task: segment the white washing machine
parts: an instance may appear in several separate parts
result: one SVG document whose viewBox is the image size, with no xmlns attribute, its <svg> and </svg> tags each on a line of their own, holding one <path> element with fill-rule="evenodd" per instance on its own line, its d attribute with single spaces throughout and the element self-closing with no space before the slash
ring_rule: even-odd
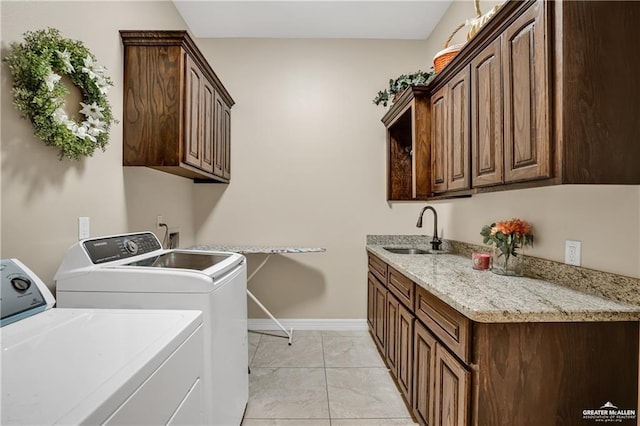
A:
<svg viewBox="0 0 640 426">
<path fill-rule="evenodd" d="M 0 330 L 1 366 L 1 425 L 99 424 L 174 425 L 204 424 L 202 376 L 204 371 L 202 314 L 197 311 L 51 309 L 55 301 L 48 289 L 36 275 L 16 259 L 3 259 L 0 264 L 2 283 L 1 292 L 2 326 Z"/>
<path fill-rule="evenodd" d="M 248 342 L 246 286 L 246 264 L 244 256 L 234 253 L 175 249 L 165 250 L 153 233 L 145 232 L 96 238 L 81 241 L 70 248 L 55 276 L 58 306 L 71 308 L 197 309 L 203 312 L 205 372 L 204 378 L 205 420 L 211 425 L 237 426 L 241 423 L 248 400 Z"/>
</svg>

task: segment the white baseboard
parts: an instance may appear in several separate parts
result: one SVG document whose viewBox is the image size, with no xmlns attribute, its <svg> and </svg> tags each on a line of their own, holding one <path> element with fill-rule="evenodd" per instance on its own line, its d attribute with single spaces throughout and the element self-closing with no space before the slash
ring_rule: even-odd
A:
<svg viewBox="0 0 640 426">
<path fill-rule="evenodd" d="M 368 330 L 367 319 L 278 319 L 286 329 L 303 330 L 325 330 L 348 331 L 364 331 Z M 280 330 L 276 323 L 269 319 L 248 319 L 248 328 L 251 330 Z"/>
</svg>

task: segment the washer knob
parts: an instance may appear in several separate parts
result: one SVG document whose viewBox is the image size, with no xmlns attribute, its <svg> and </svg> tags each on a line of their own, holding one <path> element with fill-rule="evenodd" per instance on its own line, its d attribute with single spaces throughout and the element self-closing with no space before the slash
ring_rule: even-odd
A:
<svg viewBox="0 0 640 426">
<path fill-rule="evenodd" d="M 31 282 L 28 278 L 24 277 L 16 277 L 12 279 L 11 278 L 11 283 L 14 288 L 19 292 L 24 292 L 31 286 Z"/>
<path fill-rule="evenodd" d="M 124 243 L 125 249 L 131 254 L 137 254 L 139 248 L 137 243 L 135 241 L 131 240 L 126 240 Z"/>
</svg>

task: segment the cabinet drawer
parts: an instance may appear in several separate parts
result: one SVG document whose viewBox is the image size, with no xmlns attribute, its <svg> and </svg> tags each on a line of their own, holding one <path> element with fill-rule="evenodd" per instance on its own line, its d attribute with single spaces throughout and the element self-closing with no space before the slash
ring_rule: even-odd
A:
<svg viewBox="0 0 640 426">
<path fill-rule="evenodd" d="M 370 271 L 386 286 L 387 280 L 387 264 L 373 255 L 369 254 L 368 266 Z"/>
<path fill-rule="evenodd" d="M 436 297 L 420 286 L 416 286 L 416 297 L 415 314 L 433 333 L 446 346 L 463 361 L 469 365 L 470 362 L 471 323 L 469 319 Z"/>
<path fill-rule="evenodd" d="M 392 267 L 388 267 L 388 278 L 387 287 L 399 300 L 402 303 L 413 311 L 415 296 L 415 287 L 414 283 Z"/>
</svg>

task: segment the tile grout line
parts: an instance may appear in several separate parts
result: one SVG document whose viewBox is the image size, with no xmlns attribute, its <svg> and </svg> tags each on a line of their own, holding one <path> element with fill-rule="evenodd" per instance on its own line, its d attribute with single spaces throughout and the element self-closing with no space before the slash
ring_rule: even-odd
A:
<svg viewBox="0 0 640 426">
<path fill-rule="evenodd" d="M 327 405 L 329 422 L 329 426 L 331 426 L 332 422 L 331 416 L 331 412 L 329 400 L 329 399 L 327 372 L 325 355 L 324 346 L 324 335 L 321 331 L 320 335 L 321 339 L 321 345 L 323 364 L 323 369 L 325 380 L 325 388 L 327 399 Z"/>
<path fill-rule="evenodd" d="M 258 341 L 255 349 L 249 360 L 249 368 L 251 368 L 253 361 L 256 355 L 262 339 L 262 335 L 259 333 L 255 333 L 259 335 L 258 337 Z"/>
</svg>

